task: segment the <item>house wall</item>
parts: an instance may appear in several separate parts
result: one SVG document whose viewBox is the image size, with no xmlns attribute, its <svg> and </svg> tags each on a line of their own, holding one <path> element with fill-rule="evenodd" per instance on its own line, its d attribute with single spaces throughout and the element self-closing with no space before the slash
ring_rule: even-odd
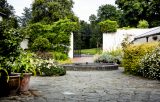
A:
<svg viewBox="0 0 160 102">
<path fill-rule="evenodd" d="M 135 39 L 134 44 L 139 44 L 147 42 L 146 38 L 141 38 L 136 40 Z M 151 36 L 148 38 L 148 42 L 153 42 L 156 40 L 153 40 L 153 36 Z M 160 35 L 156 35 L 157 37 L 157 40 L 156 41 L 160 41 Z M 155 36 L 155 35 L 154 35 L 154 36 Z"/>
<path fill-rule="evenodd" d="M 104 33 L 103 36 L 103 51 L 107 51 L 114 50 L 118 48 L 121 48 L 121 44 L 124 38 L 128 35 L 129 37 L 129 41 L 131 41 L 135 38 L 134 37 L 144 33 L 150 30 L 148 29 L 127 29 L 129 30 L 122 29 L 118 29 L 117 32 L 113 33 Z M 143 39 L 142 40 L 143 42 Z"/>
</svg>

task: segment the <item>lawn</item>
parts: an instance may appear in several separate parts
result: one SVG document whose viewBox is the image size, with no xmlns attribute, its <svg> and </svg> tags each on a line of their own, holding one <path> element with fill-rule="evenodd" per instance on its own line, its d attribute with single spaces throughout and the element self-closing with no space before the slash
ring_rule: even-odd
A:
<svg viewBox="0 0 160 102">
<path fill-rule="evenodd" d="M 98 53 L 102 53 L 102 49 L 100 48 L 94 48 L 90 49 L 83 49 L 81 50 L 81 54 L 85 54 L 94 55 Z"/>
</svg>

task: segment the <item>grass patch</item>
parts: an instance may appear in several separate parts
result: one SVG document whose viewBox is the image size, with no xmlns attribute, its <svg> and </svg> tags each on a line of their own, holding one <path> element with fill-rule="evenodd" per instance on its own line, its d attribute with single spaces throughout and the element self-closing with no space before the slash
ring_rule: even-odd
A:
<svg viewBox="0 0 160 102">
<path fill-rule="evenodd" d="M 102 49 L 100 48 L 93 48 L 91 49 L 83 49 L 81 50 L 81 54 L 84 54 L 93 55 L 102 53 Z"/>
</svg>

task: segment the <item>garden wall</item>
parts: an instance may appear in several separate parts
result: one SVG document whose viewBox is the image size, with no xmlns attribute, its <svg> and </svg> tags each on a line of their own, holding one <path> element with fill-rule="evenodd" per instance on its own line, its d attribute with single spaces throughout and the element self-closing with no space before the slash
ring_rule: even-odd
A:
<svg viewBox="0 0 160 102">
<path fill-rule="evenodd" d="M 133 41 L 134 37 L 142 34 L 150 30 L 148 29 L 138 29 L 134 28 L 136 29 L 127 29 L 129 30 L 122 29 L 118 29 L 117 32 L 113 33 L 104 33 L 103 36 L 103 51 L 107 51 L 114 50 L 118 48 L 121 48 L 121 44 L 124 38 L 128 35 L 129 37 L 129 41 Z M 145 39 L 141 39 L 140 38 L 139 43 L 144 42 L 147 40 Z"/>
</svg>

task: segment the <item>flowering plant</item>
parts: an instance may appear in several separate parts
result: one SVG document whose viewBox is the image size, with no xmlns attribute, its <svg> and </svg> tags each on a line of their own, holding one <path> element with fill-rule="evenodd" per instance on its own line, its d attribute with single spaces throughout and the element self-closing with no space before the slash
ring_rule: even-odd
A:
<svg viewBox="0 0 160 102">
<path fill-rule="evenodd" d="M 55 60 L 51 59 L 47 60 L 39 59 L 35 59 L 37 60 L 35 64 L 37 68 L 38 69 L 39 69 L 42 74 L 42 75 L 49 76 L 58 75 L 62 75 L 66 74 L 66 70 L 55 62 Z"/>
<path fill-rule="evenodd" d="M 160 81 L 160 47 L 157 47 L 154 51 L 145 55 L 141 60 L 139 64 L 140 68 L 138 71 L 140 74 L 141 75 L 148 78 L 155 79 L 159 79 Z"/>
</svg>

